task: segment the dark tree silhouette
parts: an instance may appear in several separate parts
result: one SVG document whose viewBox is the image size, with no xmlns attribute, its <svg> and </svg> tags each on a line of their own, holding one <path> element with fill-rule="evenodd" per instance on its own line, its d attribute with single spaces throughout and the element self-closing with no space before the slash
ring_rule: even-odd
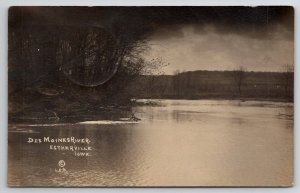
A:
<svg viewBox="0 0 300 193">
<path fill-rule="evenodd" d="M 238 91 L 239 96 L 241 96 L 242 92 L 242 86 L 246 77 L 246 68 L 242 66 L 239 66 L 238 69 L 233 71 L 232 74 L 234 81 L 235 85 L 236 84 Z"/>
<path fill-rule="evenodd" d="M 286 64 L 282 66 L 283 73 L 282 76 L 283 81 L 282 81 L 284 86 L 285 92 L 285 97 L 288 98 L 292 98 L 293 94 L 294 80 L 294 66 L 290 64 Z"/>
<path fill-rule="evenodd" d="M 31 8 L 21 7 L 15 7 L 10 9 L 9 36 L 9 111 L 13 112 L 36 111 L 55 112 L 58 117 L 65 111 L 70 112 L 69 107 L 74 111 L 95 108 L 99 106 L 109 106 L 129 105 L 133 94 L 128 90 L 128 86 L 139 76 L 144 73 L 149 74 L 157 69 L 161 64 L 156 65 L 156 61 L 149 62 L 145 61 L 141 55 L 147 48 L 147 32 L 148 26 L 143 25 L 143 21 L 134 16 L 137 12 L 129 13 L 120 8 L 111 19 L 109 23 L 101 25 L 90 24 L 86 24 L 79 19 L 78 23 L 55 21 L 48 23 L 41 20 L 37 17 L 31 18 Z M 68 103 L 69 108 L 64 109 L 61 107 Z M 93 18 L 93 22 L 97 24 L 97 18 Z M 130 17 L 130 22 L 123 21 Z M 67 14 L 71 15 L 71 11 Z M 54 16 L 50 14 L 49 17 Z M 72 106 L 73 103 L 76 107 Z"/>
</svg>

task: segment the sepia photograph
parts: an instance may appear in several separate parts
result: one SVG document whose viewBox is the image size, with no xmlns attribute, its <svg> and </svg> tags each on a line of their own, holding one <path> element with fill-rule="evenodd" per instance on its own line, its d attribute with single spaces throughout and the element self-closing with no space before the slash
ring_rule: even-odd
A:
<svg viewBox="0 0 300 193">
<path fill-rule="evenodd" d="M 14 6 L 8 9 L 8 146 L 7 183 L 9 187 L 292 187 L 294 180 L 294 8 L 290 6 L 85 6 Z"/>
</svg>

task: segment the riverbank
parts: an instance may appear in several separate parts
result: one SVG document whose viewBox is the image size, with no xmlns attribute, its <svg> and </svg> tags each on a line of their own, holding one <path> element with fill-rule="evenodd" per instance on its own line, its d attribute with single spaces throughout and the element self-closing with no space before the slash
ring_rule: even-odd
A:
<svg viewBox="0 0 300 193">
<path fill-rule="evenodd" d="M 225 101 L 235 101 L 240 103 L 237 104 L 241 104 L 240 102 L 264 102 L 271 103 L 269 102 L 282 103 L 293 103 L 292 101 L 277 99 L 255 98 L 217 98 L 187 99 L 183 98 L 169 99 L 160 98 L 158 99 L 152 98 L 150 99 L 132 99 L 130 105 L 124 106 L 117 105 L 101 106 L 93 106 L 86 108 L 81 108 L 77 107 L 72 108 L 72 110 L 68 109 L 37 109 L 27 110 L 22 112 L 14 113 L 9 114 L 9 124 L 46 124 L 71 123 L 75 123 L 87 121 L 104 120 L 120 121 L 125 118 L 130 119 L 131 117 L 135 117 L 135 113 L 133 109 L 140 106 L 164 106 L 160 101 L 168 100 L 179 101 L 185 100 L 188 101 Z"/>
</svg>

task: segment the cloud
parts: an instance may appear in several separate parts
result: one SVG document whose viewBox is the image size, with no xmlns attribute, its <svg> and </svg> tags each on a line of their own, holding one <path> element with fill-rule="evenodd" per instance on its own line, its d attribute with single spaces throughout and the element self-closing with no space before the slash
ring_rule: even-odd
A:
<svg viewBox="0 0 300 193">
<path fill-rule="evenodd" d="M 31 26 L 47 26 L 56 29 L 56 27 L 67 25 L 83 27 L 85 29 L 92 27 L 101 27 L 112 33 L 113 36 L 133 42 L 148 40 L 151 49 L 145 55 L 146 58 L 155 58 L 159 57 L 171 64 L 164 69 L 168 74 L 177 69 L 186 70 L 231 70 L 237 65 L 245 65 L 249 70 L 264 71 L 276 71 L 280 70 L 280 66 L 286 63 L 293 63 L 294 45 L 294 11 L 293 7 L 287 6 L 268 6 L 248 7 L 236 6 L 198 7 L 179 6 L 177 7 L 12 7 L 9 11 L 9 28 L 19 27 L 26 24 L 30 27 L 31 31 L 40 31 Z"/>
<path fill-rule="evenodd" d="M 292 7 L 288 6 L 260 6 L 256 7 L 236 6 L 193 6 L 145 7 L 106 7 L 102 6 L 96 7 L 12 7 L 9 11 L 9 22 L 11 26 L 20 22 L 32 24 L 45 25 L 54 24 L 52 25 L 96 26 L 105 27 L 112 32 L 122 25 L 133 33 L 141 33 L 141 36 L 135 36 L 138 38 L 147 36 L 151 36 L 161 39 L 180 35 L 180 26 L 185 25 L 193 25 L 195 28 L 195 33 L 203 33 L 204 27 L 208 25 L 214 25 L 217 33 L 223 34 L 232 33 L 242 33 L 249 36 L 266 37 L 264 32 L 268 30 L 268 26 L 279 24 L 288 31 L 293 32 L 294 26 L 294 11 Z M 168 33 L 163 32 L 168 31 Z"/>
<path fill-rule="evenodd" d="M 166 74 L 171 74 L 178 69 L 182 71 L 203 70 L 231 70 L 236 69 L 239 64 L 251 71 L 278 71 L 282 70 L 282 66 L 287 63 L 292 64 L 294 63 L 294 44 L 293 40 L 287 37 L 288 30 L 279 26 L 270 28 L 270 30 L 265 38 L 257 38 L 241 33 L 227 33 L 223 34 L 218 32 L 214 26 L 210 25 L 203 27 L 203 34 L 196 31 L 194 25 L 185 25 L 181 29 L 183 36 L 176 37 L 172 36 L 164 39 L 150 39 L 149 44 L 151 49 L 144 55 L 147 59 L 159 57 L 171 64 L 163 69 Z"/>
</svg>

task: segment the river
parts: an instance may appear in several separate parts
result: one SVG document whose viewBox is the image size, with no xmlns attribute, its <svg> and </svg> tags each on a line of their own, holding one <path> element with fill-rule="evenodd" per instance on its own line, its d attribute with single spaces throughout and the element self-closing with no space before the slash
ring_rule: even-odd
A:
<svg viewBox="0 0 300 193">
<path fill-rule="evenodd" d="M 98 120 L 74 124 L 49 124 L 41 125 L 19 124 L 9 126 L 8 143 L 8 185 L 13 186 L 287 186 L 291 185 L 293 178 L 293 103 L 270 102 L 260 101 L 218 100 L 153 100 L 159 105 L 152 105 L 138 106 L 133 109 L 134 114 L 141 121 L 105 120 Z M 73 151 L 62 151 L 50 149 L 50 145 L 64 145 L 64 142 L 52 143 L 43 142 L 44 137 L 55 138 L 66 138 L 71 137 L 89 139 L 89 144 L 84 144 L 92 148 L 88 156 L 75 156 Z M 42 140 L 42 143 L 28 143 L 29 138 Z M 57 166 L 60 159 L 64 161 L 63 167 Z M 62 167 L 65 172 L 59 172 Z"/>
</svg>

